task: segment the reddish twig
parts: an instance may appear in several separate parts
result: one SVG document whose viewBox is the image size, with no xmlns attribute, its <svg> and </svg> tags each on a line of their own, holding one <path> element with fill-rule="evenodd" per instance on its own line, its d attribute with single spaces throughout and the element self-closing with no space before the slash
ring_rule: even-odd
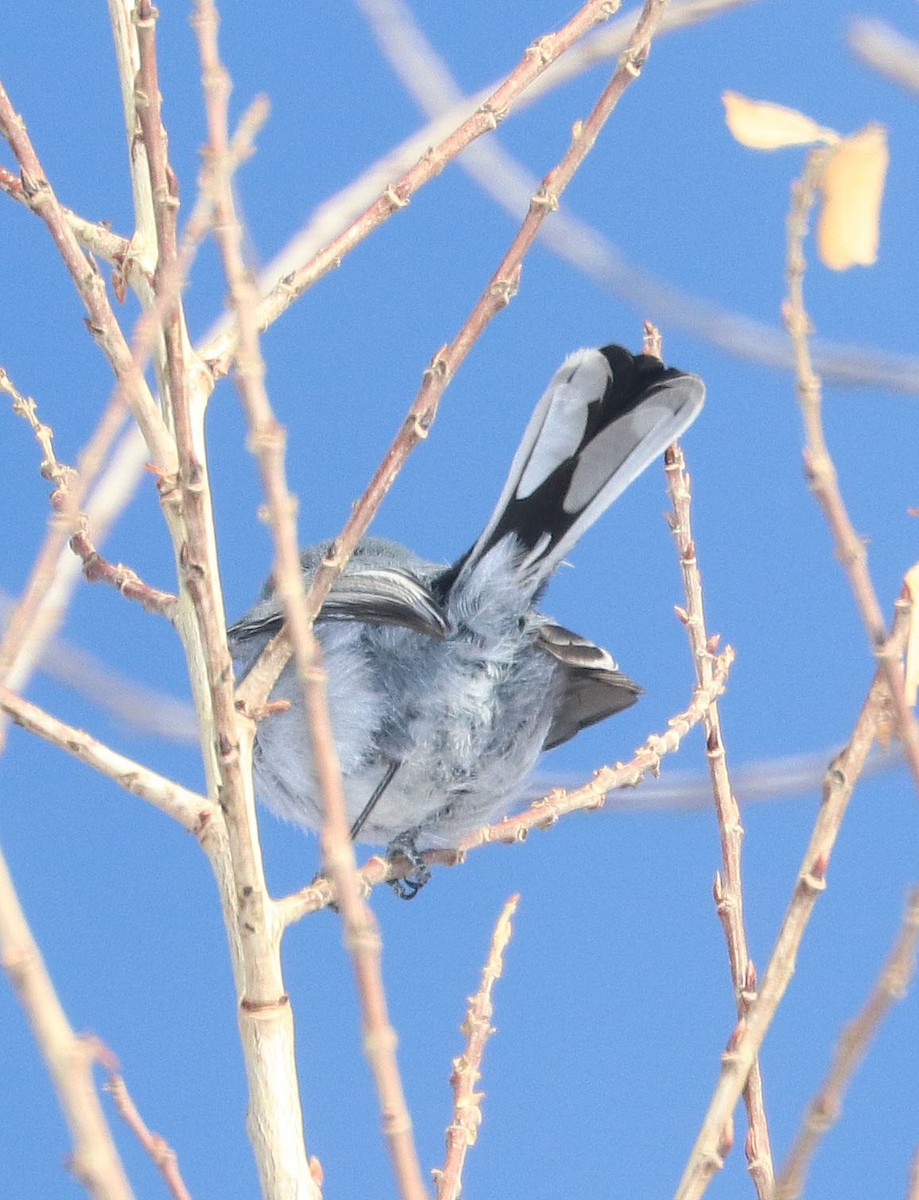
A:
<svg viewBox="0 0 919 1200">
<path fill-rule="evenodd" d="M 146 610 L 173 619 L 176 597 L 145 584 L 131 569 L 121 564 L 113 565 L 98 553 L 89 535 L 89 523 L 85 512 L 74 509 L 71 492 L 79 484 L 79 472 L 58 460 L 54 447 L 53 430 L 38 419 L 37 405 L 33 397 L 20 394 L 5 370 L 0 366 L 0 390 L 12 396 L 14 413 L 23 417 L 31 428 L 43 452 L 40 470 L 42 477 L 56 485 L 50 499 L 53 508 L 62 514 L 67 522 L 76 524 L 76 529 L 70 539 L 70 548 L 82 559 L 85 578 L 91 582 L 105 582 L 115 587 L 130 599 L 138 601 Z"/>
<path fill-rule="evenodd" d="M 454 1097 L 453 1116 L 446 1132 L 447 1150 L 443 1170 L 435 1172 L 438 1200 L 459 1200 L 462 1182 L 462 1173 L 468 1149 L 475 1144 L 482 1119 L 481 1101 L 483 1094 L 474 1090 L 481 1076 L 481 1066 L 486 1045 L 490 1037 L 495 1031 L 491 1024 L 493 1012 L 492 993 L 494 985 L 503 972 L 503 956 L 512 935 L 512 922 L 520 897 L 515 894 L 506 902 L 496 923 L 478 991 L 471 997 L 462 1031 L 467 1037 L 465 1051 L 454 1060 L 451 1081 Z"/>
<path fill-rule="evenodd" d="M 666 733 L 650 735 L 630 761 L 599 769 L 587 785 L 568 792 L 557 789 L 520 814 L 481 828 L 466 836 L 457 850 L 426 850 L 421 857 L 427 865 L 456 865 L 469 851 L 488 844 L 523 842 L 533 829 L 548 829 L 569 812 L 603 808 L 610 792 L 637 786 L 647 774 L 658 774 L 663 757 L 676 751 L 689 731 L 702 720 L 708 707 L 724 691 L 734 652 L 728 647 L 715 659 L 712 680 L 706 687 L 696 687 L 689 708 L 669 719 Z M 291 923 L 336 901 L 333 881 L 321 877 L 309 886 L 278 901 L 285 923 Z M 413 866 L 406 860 L 373 856 L 361 869 L 358 875 L 365 895 L 378 884 L 407 875 Z"/>
<path fill-rule="evenodd" d="M 442 396 L 454 374 L 491 319 L 516 293 L 524 258 L 548 214 L 557 209 L 561 195 L 595 143 L 600 131 L 628 86 L 638 77 L 649 52 L 653 35 L 663 15 L 667 0 L 647 0 L 617 68 L 585 122 L 577 122 L 571 145 L 557 166 L 545 176 L 527 215 L 503 259 L 453 342 L 438 351 L 423 378 L 422 386 L 383 461 L 313 579 L 307 595 L 306 608 L 310 619 L 315 619 L 331 587 L 367 529 L 385 495 L 414 447 L 427 436 Z M 252 708 L 261 705 L 290 656 L 290 642 L 284 629 L 269 644 L 241 687 L 240 695 Z M 564 33 L 578 20 L 584 21 L 592 5 L 587 5 L 565 29 Z M 556 42 L 562 34 L 553 37 L 551 54 L 557 56 Z"/>
<path fill-rule="evenodd" d="M 889 710 L 888 687 L 884 669 L 879 665 L 848 745 L 828 768 L 820 810 L 773 950 L 756 997 L 736 1031 L 729 1051 L 722 1059 L 720 1077 L 676 1194 L 676 1200 L 698 1200 L 720 1162 L 719 1144 L 773 1018 L 794 973 L 797 952 L 818 897 L 826 889 L 826 876 L 832 851 L 853 790 L 881 721 Z M 908 604 L 900 600 L 887 650 L 888 654 L 902 653 L 909 618 Z"/>
<path fill-rule="evenodd" d="M 519 64 L 472 115 L 441 141 L 427 150 L 417 163 L 392 184 L 345 230 L 331 241 L 308 262 L 285 277 L 258 306 L 259 327 L 263 330 L 276 320 L 302 293 L 342 262 L 345 255 L 394 214 L 407 206 L 416 192 L 435 177 L 475 139 L 497 128 L 521 93 L 570 47 L 598 24 L 605 22 L 619 5 L 608 0 L 589 0 L 559 31 L 542 36 L 529 46 Z M 238 335 L 237 329 L 230 329 L 218 336 L 204 352 L 215 374 L 224 374 L 229 368 Z M 662 0 L 650 0 L 655 7 L 663 7 Z"/>
<path fill-rule="evenodd" d="M 147 1126 L 127 1088 L 124 1078 L 116 1069 L 111 1069 L 104 1087 L 111 1094 L 115 1107 L 161 1174 L 173 1200 L 192 1200 L 179 1170 L 177 1154 L 162 1135 L 153 1132 Z"/>
<path fill-rule="evenodd" d="M 714 893 L 717 912 L 725 934 L 738 1018 L 744 1020 L 756 993 L 755 969 L 749 955 L 743 910 L 742 863 L 743 829 L 740 810 L 732 789 L 717 702 L 712 702 L 703 719 L 710 774 L 721 843 L 722 868 L 715 877 Z M 665 466 L 673 512 L 668 519 L 678 549 L 686 599 L 686 608 L 676 610 L 687 631 L 698 684 L 705 685 L 711 678 L 713 655 L 718 639 L 707 634 L 701 577 L 691 523 L 691 500 L 690 479 L 681 448 L 676 444 L 666 451 Z M 758 1058 L 752 1067 L 743 1091 L 749 1122 L 747 1150 L 749 1168 L 759 1200 L 771 1199 L 774 1177 L 773 1161 Z"/>
</svg>

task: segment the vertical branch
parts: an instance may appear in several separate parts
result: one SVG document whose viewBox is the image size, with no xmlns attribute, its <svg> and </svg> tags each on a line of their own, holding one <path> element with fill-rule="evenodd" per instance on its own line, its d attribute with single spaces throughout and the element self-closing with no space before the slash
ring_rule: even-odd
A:
<svg viewBox="0 0 919 1200">
<path fill-rule="evenodd" d="M 159 476 L 161 503 L 175 546 L 180 591 L 175 622 L 185 648 L 200 727 L 209 796 L 219 799 L 223 819 L 208 849 L 220 893 L 239 998 L 239 1022 L 250 1093 L 249 1126 L 265 1196 L 315 1195 L 305 1153 L 294 1062 L 292 1017 L 281 974 L 279 948 L 281 926 L 267 891 L 259 846 L 251 779 L 251 723 L 237 722 L 216 551 L 204 439 L 204 412 L 214 380 L 190 351 L 176 288 L 174 307 L 163 300 L 179 276 L 176 236 L 176 190 L 167 158 L 156 67 L 155 9 L 144 0 L 136 8 L 127 0 L 110 0 L 125 106 L 138 227 L 137 253 L 143 253 L 155 288 L 140 297 L 148 311 L 159 304 L 164 344 L 156 359 L 164 406 L 177 443 L 178 470 Z"/>
<path fill-rule="evenodd" d="M 743 831 L 740 812 L 731 784 L 717 701 L 713 701 L 703 717 L 708 759 L 721 842 L 722 870 L 716 874 L 714 893 L 718 913 L 726 938 L 738 1018 L 744 1020 L 756 995 L 756 972 L 749 955 L 744 921 L 741 858 Z M 677 443 L 667 450 L 665 460 L 668 489 L 673 507 L 670 525 L 679 553 L 686 598 L 686 610 L 677 610 L 686 627 L 699 685 L 705 687 L 711 680 L 717 638 L 709 638 L 706 628 L 702 584 L 691 524 L 691 486 L 681 448 Z M 743 1088 L 749 1123 L 747 1153 L 749 1168 L 760 1200 L 770 1200 L 773 1186 L 773 1164 L 759 1062 L 756 1058 Z"/>
<path fill-rule="evenodd" d="M 674 1199 L 695 1200 L 703 1194 L 712 1174 L 711 1164 L 719 1158 L 718 1148 L 722 1133 L 733 1112 L 770 1025 L 794 973 L 797 952 L 816 902 L 826 887 L 826 876 L 832 851 L 857 779 L 866 761 L 879 724 L 889 709 L 888 688 L 883 666 L 879 665 L 848 745 L 830 765 L 825 778 L 821 807 L 771 956 L 745 1022 L 738 1026 L 729 1051 L 723 1056 L 720 1077 Z M 901 599 L 898 603 L 891 636 L 885 648 L 885 654 L 902 655 L 909 621 L 909 604 Z"/>
<path fill-rule="evenodd" d="M 453 1120 L 447 1130 L 447 1152 L 443 1170 L 437 1173 L 437 1200 L 458 1200 L 461 1190 L 463 1169 L 468 1148 L 475 1143 L 482 1118 L 481 1102 L 482 1094 L 474 1089 L 481 1076 L 481 1065 L 486 1044 L 495 1029 L 490 1025 L 493 1012 L 492 991 L 503 970 L 503 956 L 512 935 L 512 919 L 516 912 L 520 896 L 515 894 L 506 902 L 496 924 L 478 992 L 470 998 L 466 1020 L 462 1028 L 467 1037 L 466 1050 L 453 1062 L 454 1070 L 451 1080 L 454 1094 Z"/>
<path fill-rule="evenodd" d="M 19 163 L 24 191 L 29 208 L 44 221 L 87 311 L 89 331 L 108 359 L 136 419 L 144 433 L 151 455 L 159 470 L 168 471 L 175 466 L 175 450 L 156 403 L 132 355 L 109 301 L 105 282 L 97 266 L 83 251 L 66 219 L 61 205 L 44 171 L 21 116 L 16 112 L 4 87 L 0 83 L 0 131 L 9 143 Z"/>
<path fill-rule="evenodd" d="M 284 610 L 303 696 L 304 736 L 312 739 L 317 775 L 322 791 L 325 813 L 321 835 L 325 861 L 334 879 L 345 928 L 345 939 L 353 961 L 361 1004 L 365 1046 L 377 1087 L 384 1126 L 401 1195 L 419 1200 L 426 1195 L 395 1052 L 396 1038 L 389 1021 L 380 965 L 381 940 L 373 914 L 360 897 L 341 777 L 326 701 L 325 678 L 319 647 L 305 610 L 294 504 L 286 483 L 284 467 L 285 432 L 273 414 L 264 384 L 264 365 L 260 352 L 257 312 L 258 292 L 243 260 L 241 227 L 230 186 L 228 120 L 229 76 L 220 58 L 217 40 L 217 11 L 211 0 L 198 0 L 195 22 L 199 40 L 209 135 L 207 174 L 217 216 L 216 230 L 239 330 L 236 381 L 250 425 L 250 442 L 259 463 L 276 549 L 274 583 Z"/>
<path fill-rule="evenodd" d="M 844 566 L 873 651 L 887 680 L 897 731 L 916 787 L 919 788 L 919 725 L 906 700 L 904 670 L 899 657 L 890 657 L 888 632 L 868 567 L 866 545 L 852 524 L 838 482 L 838 476 L 822 429 L 822 383 L 814 370 L 808 341 L 814 330 L 804 305 L 804 279 L 806 264 L 803 248 L 810 214 L 827 160 L 827 150 L 811 151 L 802 178 L 794 183 L 787 225 L 787 272 L 788 294 L 784 307 L 785 322 L 793 345 L 797 389 L 805 433 L 804 463 L 809 484 L 822 508 L 834 540 L 836 554 Z"/>
</svg>

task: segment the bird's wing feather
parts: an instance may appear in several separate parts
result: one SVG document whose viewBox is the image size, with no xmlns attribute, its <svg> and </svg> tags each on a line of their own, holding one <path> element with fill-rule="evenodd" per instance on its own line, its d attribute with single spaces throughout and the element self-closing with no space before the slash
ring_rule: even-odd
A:
<svg viewBox="0 0 919 1200">
<path fill-rule="evenodd" d="M 398 568 L 369 564 L 358 569 L 349 564 L 350 569 L 336 580 L 319 614 L 318 622 L 351 620 L 372 624 L 385 624 L 402 626 L 432 637 L 443 638 L 449 630 L 449 623 L 443 609 L 424 582 L 407 572 Z M 255 637 L 273 636 L 283 626 L 283 615 L 273 597 L 257 607 L 229 629 L 230 636 L 239 642 Z"/>
</svg>

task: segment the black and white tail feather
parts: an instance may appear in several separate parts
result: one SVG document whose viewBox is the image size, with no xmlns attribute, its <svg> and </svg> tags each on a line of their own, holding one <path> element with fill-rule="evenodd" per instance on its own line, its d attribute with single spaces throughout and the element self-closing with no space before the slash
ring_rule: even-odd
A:
<svg viewBox="0 0 919 1200">
<path fill-rule="evenodd" d="M 640 691 L 606 651 L 537 613 L 535 604 L 547 580 L 581 535 L 652 461 L 689 426 L 703 406 L 704 388 L 701 378 L 663 365 L 658 359 L 613 346 L 577 351 L 562 364 L 535 408 L 492 516 L 471 549 L 452 567 L 440 567 L 385 539 L 366 537 L 333 587 L 317 623 L 330 677 L 330 709 L 341 761 L 353 836 L 416 855 L 417 845 L 448 845 L 516 798 L 540 751 L 561 744 L 582 729 L 634 703 Z M 321 822 L 321 805 L 300 717 L 289 712 L 271 717 L 258 728 L 255 761 L 260 797 L 282 815 L 314 828 Z M 259 602 L 228 632 L 238 671 L 245 672 L 283 621 L 269 581 Z M 289 665 L 272 695 L 299 704 L 296 683 Z M 301 556 L 305 576 L 312 577 L 327 549 L 327 543 L 306 549 Z M 420 863 L 414 879 L 399 894 L 414 894 L 428 876 Z"/>
</svg>

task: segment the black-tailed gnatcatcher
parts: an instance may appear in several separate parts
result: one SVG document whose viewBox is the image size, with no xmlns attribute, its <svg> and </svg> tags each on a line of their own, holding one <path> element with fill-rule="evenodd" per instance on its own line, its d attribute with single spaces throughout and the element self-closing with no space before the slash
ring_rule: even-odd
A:
<svg viewBox="0 0 919 1200">
<path fill-rule="evenodd" d="M 418 848 L 450 845 L 516 800 L 541 751 L 567 741 L 581 729 L 633 704 L 640 690 L 606 651 L 552 621 L 535 609 L 540 594 L 562 558 L 603 511 L 697 416 L 705 394 L 701 378 L 663 365 L 658 359 L 614 345 L 572 353 L 555 374 L 530 419 L 496 508 L 472 549 L 451 566 L 429 562 L 397 543 L 377 537 L 365 537 L 332 588 L 315 625 L 328 673 L 328 700 L 354 838 L 408 854 L 417 870 L 395 890 L 413 896 L 429 876 Z M 277 815 L 316 830 L 323 812 L 293 664 L 286 665 L 270 697 L 292 706 L 267 718 L 258 727 L 254 756 L 257 793 Z M 237 675 L 242 677 L 284 621 L 269 580 L 255 606 L 228 631 Z M 303 576 L 308 583 L 330 546 L 323 542 L 301 552 Z"/>
</svg>

